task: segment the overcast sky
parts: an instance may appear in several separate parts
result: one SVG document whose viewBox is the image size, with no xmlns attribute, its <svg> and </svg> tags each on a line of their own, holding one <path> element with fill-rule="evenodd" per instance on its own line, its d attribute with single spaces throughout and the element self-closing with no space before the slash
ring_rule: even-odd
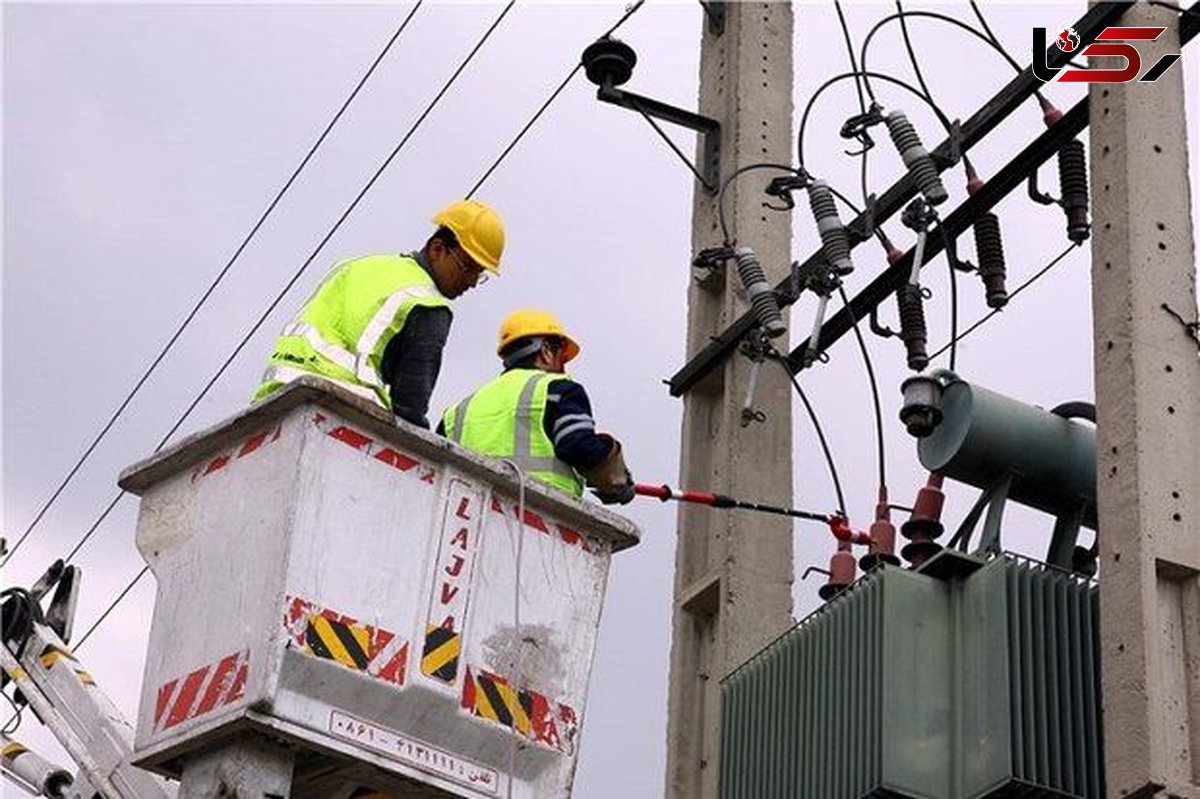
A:
<svg viewBox="0 0 1200 799">
<path fill-rule="evenodd" d="M 411 7 L 328 5 L 63 5 L 6 3 L 3 7 L 4 78 L 3 421 L 3 532 L 12 544 L 107 420 L 239 243 Z M 505 216 L 509 236 L 502 277 L 460 299 L 433 407 L 435 413 L 495 374 L 494 339 L 499 320 L 514 308 L 536 306 L 559 313 L 584 347 L 572 373 L 589 389 L 601 427 L 622 439 L 637 480 L 676 482 L 681 404 L 660 384 L 683 364 L 692 176 L 637 115 L 599 103 L 581 74 L 478 192 Z M 74 545 L 115 494 L 117 471 L 151 452 L 314 248 L 499 12 L 501 6 L 427 3 L 194 322 L 5 570 L 4 584 L 27 584 Z M 285 320 L 335 260 L 421 246 L 436 208 L 468 191 L 575 62 L 583 48 L 621 16 L 621 5 L 518 5 L 180 431 L 194 432 L 242 409 L 259 380 L 265 354 Z M 644 529 L 642 545 L 615 557 L 591 684 L 575 795 L 583 798 L 659 795 L 662 791 L 675 509 L 643 499 L 626 510 Z M 959 347 L 959 373 L 1001 392 L 1043 406 L 1092 397 L 1089 249 L 1083 247 Z M 848 336 L 832 349 L 831 362 L 802 375 L 832 444 L 854 523 L 869 524 L 876 490 L 872 406 L 860 355 Z M 629 89 L 689 108 L 695 106 L 701 13 L 698 4 L 650 1 L 618 34 L 638 50 L 639 63 Z M 1002 58 L 956 28 L 916 18 L 911 30 L 931 92 L 950 118 L 966 118 L 1014 74 Z M 133 719 L 154 592 L 149 578 L 132 592 L 80 653 L 102 685 Z M 137 500 L 125 498 L 77 557 L 86 572 L 76 629 L 86 629 L 143 565 L 132 543 Z M 1067 247 L 1062 211 L 1032 204 L 1020 189 L 1000 205 L 1011 288 Z M 851 81 L 823 94 L 809 122 L 807 168 L 859 200 L 857 163 L 836 131 L 859 108 Z M 900 344 L 868 336 L 882 391 L 892 500 L 908 504 L 924 477 L 898 420 L 899 382 L 907 375 Z M 796 120 L 816 85 L 848 65 L 831 4 L 796 8 Z M 1027 63 L 1031 27 L 1068 25 L 1085 10 L 1083 4 L 984 4 L 989 23 L 1019 61 Z M 808 418 L 795 415 L 795 506 L 828 512 L 836 505 Z M 1042 128 L 1040 111 L 1030 102 L 971 154 L 986 179 Z M 1042 556 L 1052 521 L 1036 513 L 1009 513 L 1005 545 Z M 945 262 L 939 258 L 929 270 L 931 351 L 946 341 L 949 315 Z M 911 80 L 912 73 L 894 23 L 875 37 L 869 66 Z M 943 137 L 932 114 L 903 92 L 879 85 L 881 102 L 907 111 L 931 147 Z M 825 564 L 832 547 L 820 527 L 796 525 L 796 569 Z M 871 188 L 881 192 L 900 172 L 883 133 L 871 159 Z M 856 44 L 893 5 L 855 3 L 847 9 Z M 863 246 L 847 288 L 854 293 L 883 268 L 878 247 Z M 806 258 L 818 241 L 805 202 L 794 217 L 794 257 Z M 963 326 L 986 311 L 977 279 L 959 280 Z M 948 524 L 956 523 L 977 492 L 949 485 Z M 795 585 L 797 618 L 817 607 L 816 580 Z M 1047 94 L 1065 110 L 1082 94 L 1078 87 L 1051 86 Z M 792 312 L 795 330 L 808 331 L 814 302 L 808 297 Z M 961 170 L 946 173 L 952 206 L 964 198 Z M 937 9 L 978 27 L 966 5 L 938 3 Z M 41 745 L 47 738 L 28 717 L 19 736 Z M 1192 204 L 1196 206 L 1194 98 L 1191 110 Z M 912 236 L 895 222 L 887 230 L 906 249 Z M 1058 192 L 1051 164 L 1042 172 L 1042 188 Z M 1182 66 L 1196 93 L 1195 53 Z M 684 132 L 675 139 L 690 153 L 694 140 Z"/>
</svg>

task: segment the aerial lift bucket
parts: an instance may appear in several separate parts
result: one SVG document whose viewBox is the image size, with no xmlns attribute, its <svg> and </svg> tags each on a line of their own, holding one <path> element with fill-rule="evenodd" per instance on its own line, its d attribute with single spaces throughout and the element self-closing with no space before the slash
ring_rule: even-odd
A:
<svg viewBox="0 0 1200 799">
<path fill-rule="evenodd" d="M 631 522 L 597 506 L 518 478 L 510 465 L 474 455 L 429 432 L 396 423 L 385 410 L 319 381 L 305 379 L 219 424 L 125 470 L 119 485 L 141 496 L 136 543 L 158 583 L 135 741 L 136 763 L 185 781 L 188 765 L 248 736 L 264 736 L 294 755 L 291 796 L 333 796 L 356 783 L 400 796 L 568 797 L 577 759 L 589 674 L 612 553 L 637 544 L 639 532 Z"/>
</svg>

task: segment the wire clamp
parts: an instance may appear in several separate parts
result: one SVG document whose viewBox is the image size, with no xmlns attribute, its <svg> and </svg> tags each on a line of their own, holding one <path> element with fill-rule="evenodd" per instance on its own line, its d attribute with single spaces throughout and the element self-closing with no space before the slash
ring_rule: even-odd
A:
<svg viewBox="0 0 1200 799">
<path fill-rule="evenodd" d="M 875 142 L 868 132 L 869 128 L 882 123 L 884 119 L 882 113 L 882 105 L 873 102 L 867 112 L 850 117 L 843 125 L 840 131 L 841 137 L 847 139 L 857 139 L 862 145 L 862 149 L 857 151 L 846 150 L 845 155 L 854 156 L 864 155 L 875 146 Z"/>
<path fill-rule="evenodd" d="M 702 249 L 692 260 L 693 276 L 697 284 L 704 288 L 711 290 L 719 290 L 723 284 L 726 261 L 735 257 L 734 251 L 731 247 L 720 246 Z"/>
<path fill-rule="evenodd" d="M 781 211 L 787 211 L 795 208 L 795 202 L 791 192 L 805 189 L 811 180 L 802 172 L 797 174 L 780 176 L 772 179 L 764 190 L 767 195 L 778 198 L 783 203 L 780 207 L 764 201 L 763 206 L 772 210 Z"/>
</svg>

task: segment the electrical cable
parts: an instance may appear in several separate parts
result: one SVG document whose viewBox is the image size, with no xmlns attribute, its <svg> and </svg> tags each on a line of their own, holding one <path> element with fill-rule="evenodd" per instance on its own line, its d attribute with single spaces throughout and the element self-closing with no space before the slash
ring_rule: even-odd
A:
<svg viewBox="0 0 1200 799">
<path fill-rule="evenodd" d="M 840 81 L 860 75 L 867 76 L 893 84 L 905 89 L 924 101 L 933 111 L 945 129 L 951 132 L 952 126 L 949 120 L 937 105 L 918 89 L 907 82 L 882 73 L 872 72 L 865 70 L 859 70 L 855 72 L 845 72 L 831 78 L 823 83 L 811 96 L 802 115 L 797 137 L 797 155 L 800 169 L 805 169 L 803 153 L 803 143 L 809 115 L 816 100 L 822 93 Z"/>
<path fill-rule="evenodd" d="M 772 345 L 768 343 L 768 349 L 773 354 L 773 358 L 785 372 L 806 409 L 813 426 L 826 461 L 837 498 L 839 511 L 844 518 L 847 514 L 845 500 L 837 470 L 821 425 L 814 409 L 798 381 L 787 365 L 786 358 Z"/>
<path fill-rule="evenodd" d="M 0 734 L 7 735 L 11 735 L 18 730 L 23 720 L 23 707 L 17 704 L 14 698 L 10 697 L 7 693 L 3 693 L 4 697 L 13 710 L 13 713 L 0 729 Z"/>
<path fill-rule="evenodd" d="M 872 397 L 876 431 L 878 481 L 880 489 L 885 489 L 887 484 L 886 475 L 886 467 L 885 444 L 880 394 L 872 361 L 865 343 L 865 339 L 859 327 L 859 320 L 855 318 L 853 324 L 853 328 L 863 359 L 868 378 Z M 844 287 L 839 284 L 838 289 L 840 295 L 846 308 L 850 309 L 850 302 Z"/>
<path fill-rule="evenodd" d="M 470 199 L 486 181 L 547 109 L 584 66 L 580 60 L 568 73 L 563 80 L 505 148 L 498 157 L 484 173 L 466 195 L 466 199 Z M 599 38 L 605 38 L 612 35 L 619 28 L 643 6 L 646 0 L 638 0 L 626 10 L 620 19 Z"/>
<path fill-rule="evenodd" d="M 730 238 L 725 212 L 724 199 L 726 191 L 733 181 L 743 174 L 753 170 L 770 168 L 795 174 L 799 174 L 798 170 L 794 167 L 772 162 L 760 162 L 744 166 L 734 171 L 723 183 L 717 196 L 718 217 L 725 247 L 733 247 L 736 242 Z"/>
<path fill-rule="evenodd" d="M 207 383 L 155 448 L 156 453 L 169 441 L 249 342 L 312 263 L 392 162 L 496 29 L 515 4 L 515 0 L 510 0 L 400 141 L 371 177 L 300 267 L 292 276 Z M 114 499 L 73 549 L 66 560 L 78 552 L 124 495 L 123 490 Z"/>
<path fill-rule="evenodd" d="M 855 74 L 855 83 L 860 113 L 865 115 L 867 111 L 859 68 L 855 54 L 848 24 L 840 3 L 835 0 L 835 6 L 843 36 L 851 69 Z M 868 180 L 868 158 L 871 147 L 864 147 L 860 154 L 860 187 L 864 204 L 869 203 Z"/>
<path fill-rule="evenodd" d="M 1008 295 L 1010 303 L 1012 299 L 1047 273 L 1080 245 L 1082 244 L 1072 243 L 1068 248 L 1058 255 L 1044 267 L 1020 285 Z M 997 308 L 991 311 L 957 336 L 957 340 L 961 340 L 995 316 L 1003 309 Z M 950 348 L 955 342 L 950 342 L 929 356 L 931 361 Z"/>
<path fill-rule="evenodd" d="M 859 326 L 859 320 L 852 316 L 853 321 L 852 325 L 864 363 L 871 391 L 876 426 L 877 460 L 879 483 L 880 488 L 886 488 L 886 464 L 884 430 L 882 419 L 881 399 L 872 360 Z M 863 213 L 849 199 L 831 187 L 831 192 L 857 216 Z M 839 283 L 837 287 L 844 304 L 847 308 L 851 306 L 843 285 Z M 875 226 L 874 230 L 882 243 L 886 244 L 887 238 L 879 226 Z"/>
<path fill-rule="evenodd" d="M 938 226 L 944 242 L 949 274 L 950 294 L 950 334 L 952 343 L 957 336 L 958 314 L 958 297 L 957 274 L 952 256 L 953 248 L 948 234 L 944 226 Z M 895 0 L 904 44 L 918 84 L 932 102 L 933 96 L 924 78 L 912 44 L 907 24 L 907 16 L 903 8 L 901 0 Z M 974 171 L 968 155 L 962 154 L 963 165 L 969 180 Z M 956 367 L 956 345 L 952 345 L 950 352 L 950 367 L 952 372 Z"/>
<path fill-rule="evenodd" d="M 325 238 L 271 306 L 206 387 L 201 397 L 207 392 L 262 323 L 315 257 L 320 250 L 403 146 L 496 27 L 512 6 L 510 2 L 410 130 Z M 566 77 L 479 180 L 467 195 L 469 199 L 488 178 L 580 69 L 583 63 L 579 63 Z M 144 575 L 149 568 L 145 567 L 134 578 L 78 642 L 76 649 L 83 643 Z M 126 492 L 122 492 L 114 498 L 64 560 L 68 562 L 86 542 L 113 509 Z M 622 25 L 644 4 L 646 0 L 637 0 L 604 35 L 609 36 Z M 195 401 L 155 450 L 160 449 L 196 406 Z"/>
<path fill-rule="evenodd" d="M 123 600 L 149 570 L 149 565 L 142 568 L 88 629 L 73 647 L 74 651 L 78 652 L 91 635 Z"/>
<path fill-rule="evenodd" d="M 224 266 L 211 283 L 103 427 L 40 509 L 0 565 L 5 565 L 41 520 L 144 385 L 150 376 L 163 360 L 233 266 L 313 157 L 347 109 L 405 29 L 424 1 L 418 0 L 369 67 L 290 176 L 274 197 Z"/>
<path fill-rule="evenodd" d="M 949 272 L 950 296 L 950 351 L 949 367 L 950 371 L 955 371 L 956 367 L 958 328 L 958 293 L 956 259 L 954 254 L 955 250 L 950 236 L 944 225 L 938 224 L 938 230 L 943 239 L 943 247 Z"/>
<path fill-rule="evenodd" d="M 1019 64 L 1009 53 L 992 30 L 977 3 L 975 0 L 970 0 L 969 4 L 986 35 L 993 45 L 1018 73 L 1022 72 L 1022 68 Z"/>
</svg>

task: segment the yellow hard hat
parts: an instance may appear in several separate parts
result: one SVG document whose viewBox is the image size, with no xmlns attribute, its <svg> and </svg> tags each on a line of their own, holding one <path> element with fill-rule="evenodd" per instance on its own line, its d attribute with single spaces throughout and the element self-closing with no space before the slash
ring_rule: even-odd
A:
<svg viewBox="0 0 1200 799">
<path fill-rule="evenodd" d="M 527 309 L 511 312 L 501 324 L 499 331 L 497 354 L 501 353 L 515 341 L 534 336 L 555 336 L 562 339 L 566 346 L 566 358 L 564 362 L 572 360 L 579 354 L 580 348 L 576 341 L 568 334 L 560 320 L 554 315 L 546 311 Z"/>
<path fill-rule="evenodd" d="M 495 274 L 499 274 L 500 259 L 505 243 L 505 233 L 503 223 L 497 213 L 487 205 L 477 200 L 470 199 L 451 203 L 436 214 L 432 220 L 435 225 L 448 228 L 454 233 L 461 247 L 482 267 Z"/>
</svg>

